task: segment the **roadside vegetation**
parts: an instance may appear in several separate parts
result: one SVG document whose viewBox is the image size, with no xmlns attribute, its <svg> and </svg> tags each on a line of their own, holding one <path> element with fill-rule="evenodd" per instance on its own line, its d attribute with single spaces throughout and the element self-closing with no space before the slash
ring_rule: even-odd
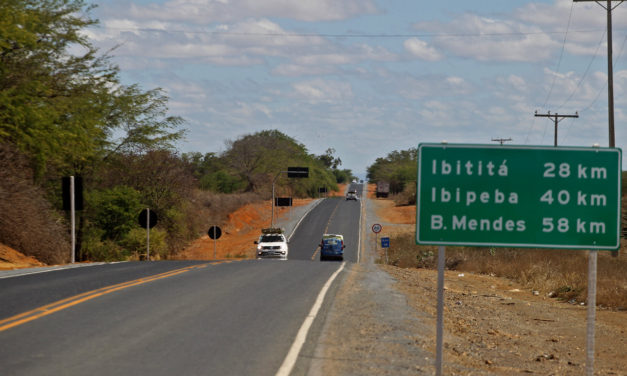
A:
<svg viewBox="0 0 627 376">
<path fill-rule="evenodd" d="M 417 160 L 417 148 L 412 148 L 406 150 L 390 152 L 386 157 L 377 158 L 373 164 L 367 168 L 367 178 L 370 183 L 376 183 L 380 181 L 385 181 L 390 183 L 390 192 L 394 200 L 397 205 L 415 205 L 416 201 Z"/>
<path fill-rule="evenodd" d="M 77 260 L 124 260 L 136 258 L 145 247 L 145 233 L 137 223 L 138 212 L 147 207 L 158 214 L 159 223 L 151 232 L 151 248 L 159 258 L 170 258 L 192 240 L 204 233 L 210 224 L 221 224 L 228 214 L 245 204 L 271 198 L 272 180 L 276 178 L 277 194 L 298 197 L 316 197 L 319 189 L 338 190 L 337 184 L 354 178 L 352 171 L 340 169 L 341 161 L 331 148 L 321 155 L 310 154 L 304 145 L 277 130 L 266 130 L 227 141 L 223 153 L 180 153 L 175 146 L 185 138 L 185 119 L 168 114 L 168 98 L 161 88 L 145 90 L 137 86 L 121 84 L 119 68 L 112 63 L 110 52 L 102 54 L 91 45 L 82 30 L 98 22 L 89 17 L 91 7 L 82 0 L 10 0 L 0 2 L 0 213 L 0 242 L 47 263 L 66 263 L 70 258 L 69 215 L 62 210 L 61 180 L 65 175 L 82 178 L 84 209 L 77 212 Z M 288 179 L 281 173 L 289 166 L 305 166 L 310 168 L 310 179 Z"/>
<path fill-rule="evenodd" d="M 521 249 L 499 248 L 446 247 L 446 269 L 464 272 L 469 272 L 507 278 L 515 281 L 532 291 L 554 298 L 573 303 L 585 302 L 587 298 L 587 272 L 588 266 L 587 251 L 573 250 Z M 623 310 L 627 309 L 627 246 L 623 244 L 618 257 L 613 257 L 609 251 L 599 251 L 597 281 L 597 305 L 601 307 L 609 307 Z M 388 253 L 388 264 L 404 268 L 414 268 L 437 269 L 438 247 L 415 245 L 415 234 L 400 234 L 391 237 Z"/>
<path fill-rule="evenodd" d="M 521 284 L 530 290 L 558 299 L 573 303 L 585 302 L 587 298 L 587 272 L 588 266 L 587 251 L 576 250 L 528 249 L 461 247 L 446 247 L 446 269 L 451 270 L 478 273 L 511 279 Z M 627 172 L 622 171 L 623 206 L 622 245 L 617 258 L 607 251 L 599 251 L 597 282 L 597 304 L 601 307 L 608 307 L 622 310 L 627 309 L 627 214 Z M 415 205 L 415 189 L 416 155 L 411 149 L 403 152 L 394 151 L 383 158 L 378 158 L 374 164 L 368 168 L 368 179 L 373 183 L 380 180 L 386 180 L 395 185 L 394 194 L 390 197 L 397 206 Z M 403 268 L 414 268 L 437 269 L 438 248 L 434 246 L 415 245 L 415 233 L 391 235 L 388 253 L 388 264 Z M 410 174 L 406 173 L 410 168 L 414 170 L 413 181 Z M 413 199 L 408 199 L 413 193 Z"/>
</svg>

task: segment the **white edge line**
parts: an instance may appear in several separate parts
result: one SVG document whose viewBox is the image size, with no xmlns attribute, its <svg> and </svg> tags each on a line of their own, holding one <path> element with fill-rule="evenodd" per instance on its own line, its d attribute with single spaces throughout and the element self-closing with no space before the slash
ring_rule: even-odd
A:
<svg viewBox="0 0 627 376">
<path fill-rule="evenodd" d="M 360 263 L 360 255 L 362 250 L 361 245 L 362 247 L 362 240 L 363 222 L 362 224 L 363 216 L 363 211 L 365 210 L 366 204 L 363 198 L 363 186 L 362 189 L 362 198 L 360 201 L 360 218 L 359 222 L 358 241 L 357 263 Z"/>
<path fill-rule="evenodd" d="M 324 199 L 318 199 L 314 205 L 304 214 L 303 215 L 294 227 L 291 233 L 288 238 L 288 242 L 289 242 L 302 221 L 317 205 L 321 203 Z"/>
<path fill-rule="evenodd" d="M 324 300 L 326 294 L 332 283 L 337 276 L 343 269 L 346 262 L 342 262 L 341 266 L 332 274 L 323 287 L 318 295 L 316 300 L 309 313 L 305 319 L 298 332 L 291 347 L 278 371 L 277 371 L 276 376 L 289 376 L 297 360 L 299 354 L 305 342 L 308 332 L 320 309 Z"/>
<path fill-rule="evenodd" d="M 95 266 L 108 264 L 121 263 L 119 262 L 98 262 L 94 263 L 76 264 L 59 265 L 61 266 L 41 267 L 45 269 L 21 273 L 12 273 L 3 276 L 1 274 L 0 279 L 2 279 L 30 275 L 43 273 L 71 269 L 83 267 Z M 14 269 L 10 270 L 6 270 L 0 271 L 0 274 L 3 272 L 8 272 L 17 271 L 20 269 Z M 121 262 L 126 262 L 125 260 Z"/>
</svg>

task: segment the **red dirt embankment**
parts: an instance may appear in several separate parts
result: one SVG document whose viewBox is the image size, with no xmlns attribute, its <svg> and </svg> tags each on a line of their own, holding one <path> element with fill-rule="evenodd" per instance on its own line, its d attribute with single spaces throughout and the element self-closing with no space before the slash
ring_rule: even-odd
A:
<svg viewBox="0 0 627 376">
<path fill-rule="evenodd" d="M 0 270 L 8 270 L 26 268 L 32 267 L 45 266 L 45 265 L 34 258 L 23 254 L 5 245 L 0 244 Z"/>
<path fill-rule="evenodd" d="M 222 235 L 215 243 L 215 259 L 236 258 L 255 258 L 255 248 L 254 241 L 258 239 L 262 228 L 270 227 L 271 217 L 271 209 L 270 201 L 260 203 L 248 204 L 228 215 L 228 222 L 220 226 L 222 230 Z M 207 235 L 203 235 L 175 257 L 176 259 L 207 260 L 214 259 L 214 240 L 210 239 Z M 289 207 L 275 207 L 275 221 L 279 218 L 289 215 Z M 300 206 L 308 204 L 313 199 L 293 199 L 293 206 Z"/>
</svg>

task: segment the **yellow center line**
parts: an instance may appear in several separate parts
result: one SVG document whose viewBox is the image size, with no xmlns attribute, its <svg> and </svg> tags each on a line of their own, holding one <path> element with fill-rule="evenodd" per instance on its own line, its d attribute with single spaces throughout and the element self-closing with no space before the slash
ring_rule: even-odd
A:
<svg viewBox="0 0 627 376">
<path fill-rule="evenodd" d="M 314 253 L 311 258 L 313 260 L 315 260 L 315 258 L 317 254 L 320 249 L 320 245 L 319 247 L 318 245 Z"/>
<path fill-rule="evenodd" d="M 48 315 L 101 296 L 130 287 L 181 274 L 196 268 L 204 268 L 210 264 L 201 264 L 174 270 L 158 274 L 153 276 L 143 277 L 138 279 L 109 286 L 83 293 L 48 304 L 20 314 L 1 320 L 0 321 L 0 332 L 23 324 Z"/>
</svg>

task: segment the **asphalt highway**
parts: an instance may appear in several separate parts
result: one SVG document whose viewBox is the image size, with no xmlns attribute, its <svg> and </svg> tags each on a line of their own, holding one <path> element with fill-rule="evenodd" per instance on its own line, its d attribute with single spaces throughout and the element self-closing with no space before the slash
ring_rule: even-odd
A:
<svg viewBox="0 0 627 376">
<path fill-rule="evenodd" d="M 286 357 L 299 330 L 306 319 L 323 286 L 343 264 L 339 262 L 320 262 L 317 247 L 323 233 L 342 233 L 345 238 L 345 261 L 357 262 L 359 252 L 360 202 L 346 201 L 341 197 L 322 200 L 302 221 L 290 239 L 290 253 L 288 261 L 272 260 L 218 261 L 214 262 L 182 261 L 140 262 L 109 264 L 0 279 L 0 373 L 4 375 L 226 375 L 275 375 Z M 315 341 L 324 320 L 324 306 L 307 336 L 307 341 Z M 341 273 L 324 298 L 324 305 L 328 307 L 342 281 Z"/>
</svg>

